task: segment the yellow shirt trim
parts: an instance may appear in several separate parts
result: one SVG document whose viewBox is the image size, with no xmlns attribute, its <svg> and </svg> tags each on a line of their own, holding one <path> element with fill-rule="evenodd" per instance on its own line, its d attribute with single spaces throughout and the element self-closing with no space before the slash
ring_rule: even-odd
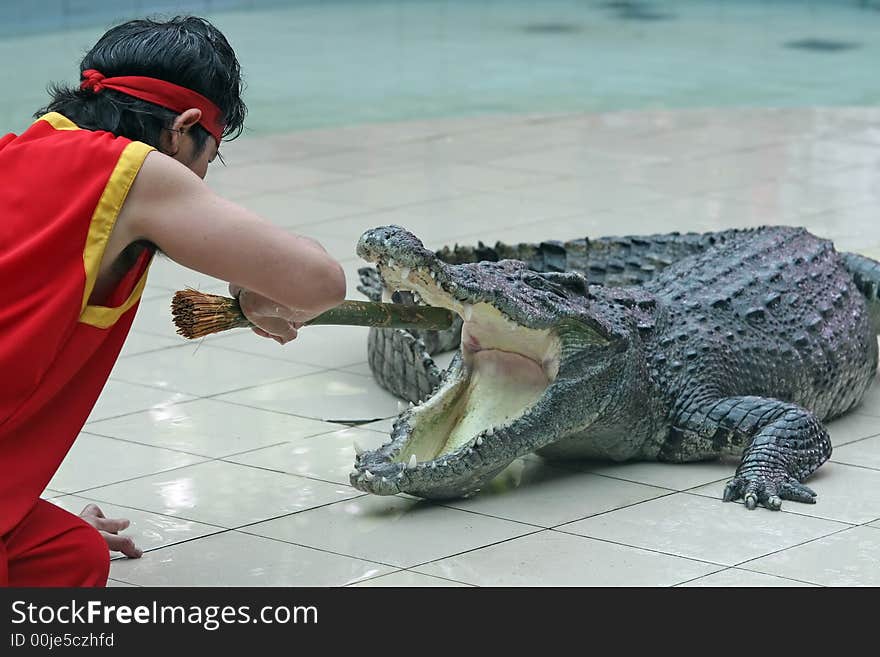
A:
<svg viewBox="0 0 880 657">
<path fill-rule="evenodd" d="M 51 112 L 41 116 L 37 121 L 45 121 L 49 123 L 57 130 L 79 130 L 79 127 L 74 123 L 59 113 L 55 112 Z"/>
<path fill-rule="evenodd" d="M 87 304 L 95 286 L 102 258 L 119 213 L 131 187 L 148 153 L 155 148 L 141 142 L 133 141 L 126 146 L 111 174 L 92 216 L 83 255 L 86 279 L 79 322 L 103 329 L 111 326 L 140 299 L 146 283 L 147 273 L 146 269 L 127 299 L 120 306 L 112 307 Z M 37 119 L 46 121 L 57 130 L 79 130 L 77 125 L 59 113 L 50 112 Z"/>
<path fill-rule="evenodd" d="M 84 262 L 86 274 L 86 283 L 83 295 L 80 322 L 104 329 L 112 325 L 138 301 L 145 286 L 147 271 L 145 271 L 132 292 L 124 303 L 116 307 L 110 307 L 87 304 L 95 285 L 103 254 L 121 208 L 146 156 L 153 148 L 141 142 L 132 142 L 126 146 L 111 175 L 93 214 L 84 251 Z"/>
</svg>

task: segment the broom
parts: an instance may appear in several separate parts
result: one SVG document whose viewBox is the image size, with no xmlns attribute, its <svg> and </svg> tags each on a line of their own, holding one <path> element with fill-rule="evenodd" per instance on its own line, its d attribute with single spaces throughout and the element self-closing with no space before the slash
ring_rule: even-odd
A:
<svg viewBox="0 0 880 657">
<path fill-rule="evenodd" d="M 439 330 L 451 328 L 455 315 L 447 309 L 435 307 L 347 300 L 302 324 L 307 325 L 349 325 L 385 328 L 413 328 Z M 244 316 L 237 299 L 228 297 L 204 293 L 191 289 L 176 292 L 172 301 L 172 314 L 177 333 L 188 339 L 195 339 L 234 328 L 253 327 L 252 323 Z"/>
</svg>

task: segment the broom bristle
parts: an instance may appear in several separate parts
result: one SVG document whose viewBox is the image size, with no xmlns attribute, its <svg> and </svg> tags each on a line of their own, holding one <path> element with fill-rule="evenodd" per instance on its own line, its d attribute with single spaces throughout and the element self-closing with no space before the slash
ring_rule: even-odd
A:
<svg viewBox="0 0 880 657">
<path fill-rule="evenodd" d="M 193 339 L 234 328 L 249 326 L 250 322 L 243 315 L 236 299 L 201 292 L 191 289 L 176 292 L 172 301 L 172 314 L 174 323 L 177 328 L 177 333 L 188 339 Z"/>
</svg>

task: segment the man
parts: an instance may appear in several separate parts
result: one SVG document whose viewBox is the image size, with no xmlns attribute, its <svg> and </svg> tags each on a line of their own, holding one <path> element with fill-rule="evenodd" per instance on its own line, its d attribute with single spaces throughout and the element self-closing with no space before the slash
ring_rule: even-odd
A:
<svg viewBox="0 0 880 657">
<path fill-rule="evenodd" d="M 246 110 L 240 96 L 240 70 L 235 54 L 222 34 L 205 20 L 186 16 L 166 22 L 135 20 L 110 29 L 81 61 L 82 82 L 75 89 L 52 88 L 53 99 L 25 133 L 0 137 L 0 272 L 5 300 L 0 308 L 0 509 L 0 585 L 104 586 L 109 570 L 109 547 L 133 557 L 141 555 L 130 539 L 117 535 L 129 522 L 108 519 L 92 504 L 78 518 L 39 498 L 78 435 L 106 381 L 133 320 L 153 254 L 159 249 L 180 264 L 229 282 L 258 333 L 284 343 L 294 338 L 301 323 L 340 303 L 346 294 L 342 267 L 315 242 L 274 227 L 243 208 L 216 196 L 203 182 L 209 163 L 217 157 L 221 139 L 240 134 Z"/>
</svg>

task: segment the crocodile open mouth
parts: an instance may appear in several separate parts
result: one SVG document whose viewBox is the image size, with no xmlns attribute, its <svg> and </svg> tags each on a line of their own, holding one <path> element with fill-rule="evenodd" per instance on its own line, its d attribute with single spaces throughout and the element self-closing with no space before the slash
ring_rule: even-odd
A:
<svg viewBox="0 0 880 657">
<path fill-rule="evenodd" d="M 376 493 L 394 493 L 406 488 L 405 483 L 437 468 L 452 467 L 463 462 L 484 464 L 493 460 L 493 454 L 505 452 L 505 434 L 526 416 L 556 378 L 559 366 L 560 345 L 557 335 L 549 329 L 533 329 L 514 322 L 491 303 L 492 294 L 482 290 L 473 290 L 457 279 L 455 269 L 435 260 L 418 267 L 404 267 L 385 257 L 373 257 L 387 290 L 410 293 L 416 302 L 446 308 L 458 314 L 462 319 L 461 354 L 451 365 L 438 389 L 424 402 L 407 410 L 399 417 L 390 443 L 377 451 L 360 454 L 351 480 L 356 487 Z"/>
<path fill-rule="evenodd" d="M 447 289 L 430 268 L 394 269 L 386 265 L 379 268 L 388 288 L 413 292 L 417 302 L 450 309 L 462 318 L 461 349 L 462 360 L 459 375 L 450 377 L 431 398 L 412 410 L 412 433 L 409 443 L 398 459 L 408 463 L 414 455 L 418 463 L 456 452 L 472 444 L 479 446 L 483 440 L 492 438 L 497 431 L 524 414 L 541 396 L 557 375 L 559 363 L 558 342 L 550 331 L 526 328 L 510 320 L 489 303 L 457 298 Z M 467 298 L 467 291 L 461 290 L 459 294 Z"/>
</svg>

